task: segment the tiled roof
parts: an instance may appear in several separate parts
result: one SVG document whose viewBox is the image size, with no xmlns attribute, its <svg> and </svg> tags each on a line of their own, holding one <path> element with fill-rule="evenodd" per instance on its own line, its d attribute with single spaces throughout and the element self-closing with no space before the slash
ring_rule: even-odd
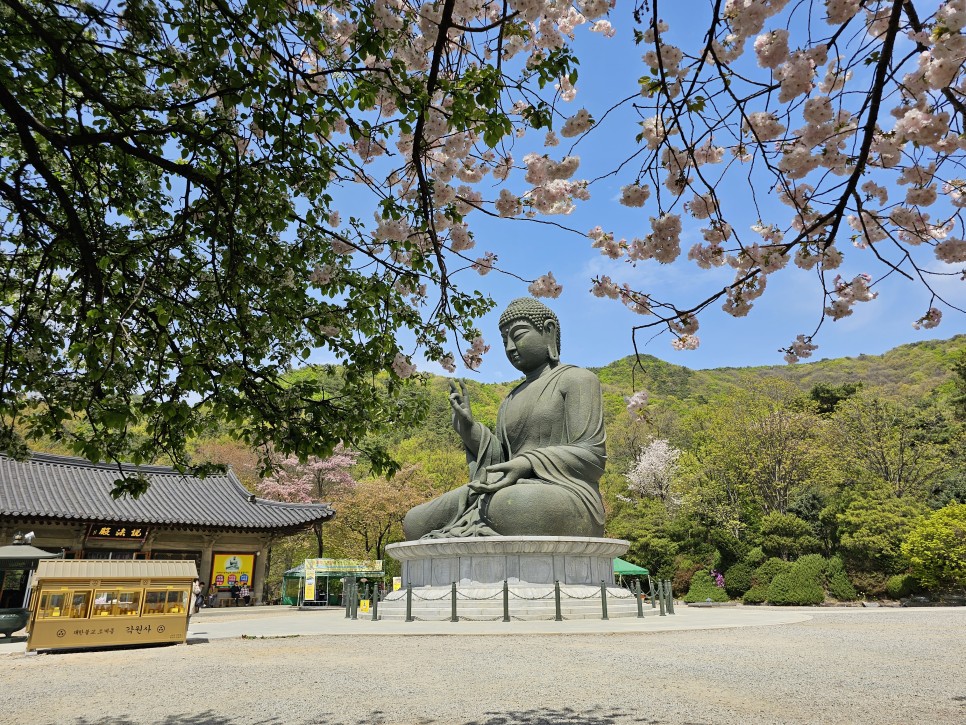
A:
<svg viewBox="0 0 966 725">
<path fill-rule="evenodd" d="M 230 470 L 224 475 L 211 475 L 201 479 L 161 466 L 125 466 L 124 471 L 144 473 L 150 482 L 150 488 L 136 500 L 126 496 L 114 500 L 110 493 L 119 474 L 117 465 L 94 463 L 78 458 L 35 453 L 26 461 L 20 463 L 0 453 L 0 517 L 37 518 L 91 522 L 134 522 L 148 524 L 243 530 L 294 530 L 332 518 L 335 511 L 327 504 L 306 504 L 284 503 L 252 497 Z"/>
</svg>

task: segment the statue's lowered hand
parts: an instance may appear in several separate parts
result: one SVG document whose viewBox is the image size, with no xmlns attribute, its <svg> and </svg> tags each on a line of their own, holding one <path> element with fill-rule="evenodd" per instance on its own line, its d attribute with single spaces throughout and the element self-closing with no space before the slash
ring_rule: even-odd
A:
<svg viewBox="0 0 966 725">
<path fill-rule="evenodd" d="M 515 458 L 510 461 L 489 466 L 485 470 L 481 480 L 469 483 L 470 489 L 478 493 L 493 493 L 501 489 L 514 484 L 533 473 L 532 467 L 526 458 Z"/>
</svg>

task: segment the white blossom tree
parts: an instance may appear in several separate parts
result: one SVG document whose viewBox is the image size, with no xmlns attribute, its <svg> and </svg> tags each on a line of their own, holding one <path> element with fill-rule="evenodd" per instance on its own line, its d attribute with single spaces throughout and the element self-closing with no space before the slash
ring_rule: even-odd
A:
<svg viewBox="0 0 966 725">
<path fill-rule="evenodd" d="M 641 448 L 635 461 L 627 473 L 628 489 L 638 496 L 659 500 L 670 510 L 681 504 L 681 497 L 674 492 L 673 486 L 678 470 L 678 461 L 682 452 L 675 448 L 665 439 L 656 439 Z"/>
</svg>

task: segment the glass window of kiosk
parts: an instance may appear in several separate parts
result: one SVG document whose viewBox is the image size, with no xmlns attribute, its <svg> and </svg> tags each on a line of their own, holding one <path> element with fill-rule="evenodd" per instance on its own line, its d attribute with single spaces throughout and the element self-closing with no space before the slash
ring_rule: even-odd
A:
<svg viewBox="0 0 966 725">
<path fill-rule="evenodd" d="M 91 590 L 76 591 L 48 592 L 43 592 L 40 602 L 37 615 L 39 619 L 66 618 L 87 618 L 90 606 L 91 596 Z"/>
<path fill-rule="evenodd" d="M 102 589 L 95 591 L 93 610 L 91 616 L 95 617 L 104 616 L 138 616 L 141 594 L 141 590 Z"/>
<path fill-rule="evenodd" d="M 184 590 L 148 590 L 145 594 L 145 599 L 144 614 L 185 614 L 187 611 L 187 599 L 188 593 Z"/>
</svg>

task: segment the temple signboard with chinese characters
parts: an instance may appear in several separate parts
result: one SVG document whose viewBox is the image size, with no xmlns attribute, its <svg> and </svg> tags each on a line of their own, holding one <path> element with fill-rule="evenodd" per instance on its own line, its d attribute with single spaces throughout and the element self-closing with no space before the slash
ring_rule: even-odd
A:
<svg viewBox="0 0 966 725">
<path fill-rule="evenodd" d="M 151 530 L 147 527 L 139 524 L 123 523 L 99 524 L 95 523 L 90 525 L 87 535 L 87 539 L 135 541 L 144 541 Z"/>
</svg>

